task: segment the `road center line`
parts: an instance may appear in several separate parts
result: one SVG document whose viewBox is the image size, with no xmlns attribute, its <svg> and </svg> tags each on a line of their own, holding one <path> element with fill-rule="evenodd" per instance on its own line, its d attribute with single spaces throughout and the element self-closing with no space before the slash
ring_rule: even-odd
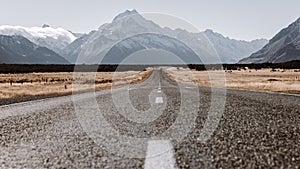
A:
<svg viewBox="0 0 300 169">
<path fill-rule="evenodd" d="M 186 89 L 193 89 L 197 87 L 188 86 L 185 86 Z"/>
<path fill-rule="evenodd" d="M 176 162 L 174 158 L 174 152 L 172 144 L 169 140 L 152 140 L 154 141 L 149 141 L 148 144 L 146 155 L 146 157 L 144 167 L 146 169 L 173 169 L 177 168 L 176 166 Z"/>
<path fill-rule="evenodd" d="M 159 79 L 159 83 L 158 90 L 161 90 L 161 84 Z"/>
<path fill-rule="evenodd" d="M 163 97 L 156 97 L 155 103 L 160 104 L 158 103 L 163 103 Z"/>
</svg>

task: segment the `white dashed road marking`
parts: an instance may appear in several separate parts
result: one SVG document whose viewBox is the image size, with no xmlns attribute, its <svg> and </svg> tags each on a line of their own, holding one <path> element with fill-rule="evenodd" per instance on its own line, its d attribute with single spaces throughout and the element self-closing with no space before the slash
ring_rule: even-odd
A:
<svg viewBox="0 0 300 169">
<path fill-rule="evenodd" d="M 173 169 L 177 168 L 176 166 L 176 162 L 174 158 L 174 152 L 173 147 L 171 142 L 167 140 L 152 140 L 154 141 L 149 141 L 148 144 L 145 162 L 144 168 L 147 169 Z"/>
<path fill-rule="evenodd" d="M 163 97 L 156 97 L 155 103 L 160 104 L 158 103 L 163 103 Z"/>
<path fill-rule="evenodd" d="M 196 87 L 189 86 L 185 86 L 186 89 L 195 89 Z"/>
</svg>

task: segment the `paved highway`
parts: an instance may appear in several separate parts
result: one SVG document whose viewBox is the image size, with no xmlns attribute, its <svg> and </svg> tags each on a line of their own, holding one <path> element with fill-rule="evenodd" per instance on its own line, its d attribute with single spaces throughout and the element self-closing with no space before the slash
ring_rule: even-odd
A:
<svg viewBox="0 0 300 169">
<path fill-rule="evenodd" d="M 146 81 L 135 85 L 92 93 L 87 93 L 6 105 L 0 107 L 0 168 L 144 168 L 148 169 L 153 168 L 296 168 L 300 166 L 300 97 L 280 94 L 233 90 L 227 90 L 226 95 L 220 90 L 216 89 L 213 94 L 210 88 L 182 84 L 178 84 L 170 79 L 160 70 L 156 70 Z M 224 103 L 224 114 L 214 114 L 211 118 L 214 123 L 208 125 L 211 133 L 203 131 L 211 114 L 210 110 L 222 109 L 222 103 Z M 212 100 L 219 103 L 213 104 Z M 202 141 L 207 136 L 208 140 Z"/>
</svg>

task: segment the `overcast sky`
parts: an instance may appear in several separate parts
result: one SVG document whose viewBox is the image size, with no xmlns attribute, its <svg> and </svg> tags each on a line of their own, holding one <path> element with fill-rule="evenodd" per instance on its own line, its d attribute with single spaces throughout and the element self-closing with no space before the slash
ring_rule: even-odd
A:
<svg viewBox="0 0 300 169">
<path fill-rule="evenodd" d="M 105 0 L 14 0 L 0 0 L 1 7 L 0 14 L 0 25 L 40 26 L 45 23 L 49 24 L 53 27 L 62 27 L 70 30 L 74 32 L 89 32 L 97 28 L 104 23 L 109 22 L 118 14 L 128 9 L 135 9 L 141 13 L 155 12 L 168 14 L 182 18 L 191 23 L 200 30 L 211 29 L 224 35 L 235 39 L 250 40 L 258 38 L 270 38 L 275 35 L 278 31 L 287 26 L 294 21 L 300 16 L 300 0 L 189 0 Z"/>
</svg>

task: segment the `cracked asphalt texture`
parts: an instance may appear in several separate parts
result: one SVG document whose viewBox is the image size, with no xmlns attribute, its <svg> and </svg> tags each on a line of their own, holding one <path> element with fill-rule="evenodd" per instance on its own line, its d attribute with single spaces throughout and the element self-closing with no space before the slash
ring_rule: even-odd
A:
<svg viewBox="0 0 300 169">
<path fill-rule="evenodd" d="M 224 113 L 217 128 L 211 137 L 206 143 L 202 143 L 197 140 L 208 114 L 211 103 L 211 89 L 206 87 L 199 87 L 199 89 L 187 88 L 183 91 L 179 91 L 178 85 L 157 69 L 145 82 L 131 86 L 129 91 L 127 87 L 117 89 L 113 92 L 129 92 L 131 103 L 136 110 L 147 110 L 155 104 L 151 100 L 157 95 L 153 94 L 156 90 L 160 80 L 162 93 L 164 99 L 163 112 L 157 119 L 147 124 L 142 124 L 131 121 L 117 112 L 117 108 L 113 104 L 111 90 L 96 92 L 96 99 L 101 108 L 105 108 L 104 116 L 107 120 L 120 134 L 132 137 L 143 138 L 159 135 L 169 128 L 177 118 L 181 103 L 181 92 L 187 93 L 200 92 L 200 105 L 197 118 L 193 128 L 180 144 L 173 144 L 175 152 L 174 156 L 178 168 L 299 168 L 300 164 L 300 97 L 280 94 L 235 90 L 227 89 L 226 102 Z M 75 110 L 71 95 L 62 97 L 52 98 L 8 105 L 0 106 L 0 168 L 144 168 L 145 158 L 129 158 L 117 153 L 113 154 L 104 145 L 98 144 L 83 130 Z M 87 102 L 95 95 L 91 93 L 84 93 L 76 96 L 79 101 Z"/>
</svg>

